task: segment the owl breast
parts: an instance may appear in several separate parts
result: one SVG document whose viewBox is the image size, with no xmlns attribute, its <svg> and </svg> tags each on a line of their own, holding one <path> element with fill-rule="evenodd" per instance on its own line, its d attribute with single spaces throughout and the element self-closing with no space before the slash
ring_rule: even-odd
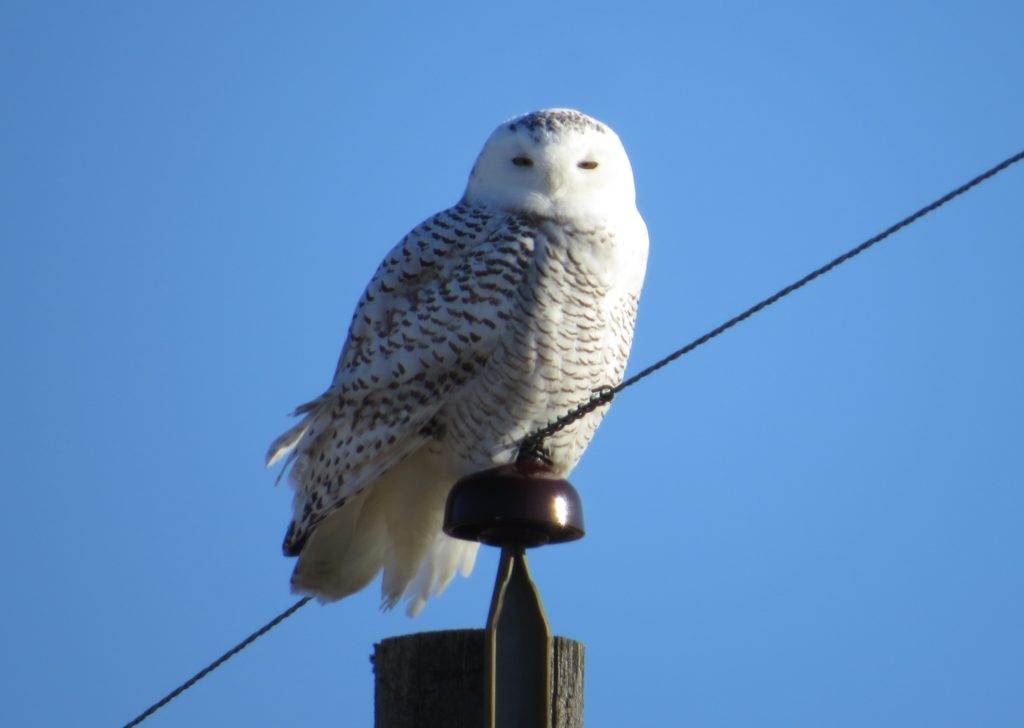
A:
<svg viewBox="0 0 1024 728">
<path fill-rule="evenodd" d="M 516 220 L 504 242 L 515 250 L 511 256 L 507 247 L 500 257 L 507 273 L 501 277 L 503 290 L 490 293 L 510 297 L 516 304 L 502 322 L 501 337 L 492 357 L 463 392 L 442 409 L 437 419 L 441 447 L 455 471 L 463 475 L 513 460 L 523 438 L 591 397 L 598 390 L 621 382 L 627 361 L 636 316 L 639 286 L 633 287 L 621 265 L 624 244 L 619 231 L 605 227 L 579 227 L 560 222 Z M 547 439 L 545 446 L 554 474 L 564 477 L 576 465 L 607 409 L 601 407 Z"/>
</svg>

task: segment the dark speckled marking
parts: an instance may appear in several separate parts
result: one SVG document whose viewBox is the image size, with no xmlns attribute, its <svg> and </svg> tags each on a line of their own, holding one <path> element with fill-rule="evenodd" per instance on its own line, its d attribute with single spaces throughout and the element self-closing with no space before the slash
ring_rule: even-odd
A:
<svg viewBox="0 0 1024 728">
<path fill-rule="evenodd" d="M 588 131 L 595 131 L 599 133 L 607 133 L 608 129 L 601 123 L 579 112 L 572 110 L 550 110 L 534 112 L 518 118 L 509 123 L 507 127 L 510 131 L 515 132 L 520 129 L 525 129 L 533 139 L 539 142 L 544 135 L 556 135 L 568 131 L 580 133 Z"/>
</svg>

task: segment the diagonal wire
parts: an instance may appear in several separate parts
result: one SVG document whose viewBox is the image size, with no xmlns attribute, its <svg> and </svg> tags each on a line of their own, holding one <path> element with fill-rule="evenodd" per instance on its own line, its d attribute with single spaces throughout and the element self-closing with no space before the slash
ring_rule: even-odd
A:
<svg viewBox="0 0 1024 728">
<path fill-rule="evenodd" d="M 124 728 L 132 728 L 138 725 L 201 680 L 228 660 L 235 656 L 253 642 L 264 635 L 308 603 L 312 597 L 303 597 L 283 612 L 204 668 L 127 724 Z"/>
<path fill-rule="evenodd" d="M 620 392 L 646 378 L 657 371 L 830 271 L 1014 164 L 1024 159 L 1024 151 L 1021 151 L 909 216 L 732 318 L 615 386 L 602 389 L 588 400 L 525 438 L 520 448 L 520 457 L 543 452 L 543 441 L 599 407 L 608 404 Z M 182 684 L 127 724 L 124 728 L 132 728 L 138 725 L 279 624 L 290 617 L 310 601 L 312 597 L 304 597 Z"/>
<path fill-rule="evenodd" d="M 1003 161 L 876 235 L 754 305 L 614 387 L 607 387 L 598 391 L 588 400 L 524 438 L 519 450 L 519 458 L 543 456 L 543 444 L 545 439 L 600 407 L 610 403 L 617 394 L 747 319 L 906 227 L 1016 163 L 1024 159 L 1024 150 Z"/>
</svg>

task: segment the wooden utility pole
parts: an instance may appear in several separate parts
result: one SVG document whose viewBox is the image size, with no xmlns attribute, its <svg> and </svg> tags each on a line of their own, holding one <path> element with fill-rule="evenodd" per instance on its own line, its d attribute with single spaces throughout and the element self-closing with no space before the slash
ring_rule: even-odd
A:
<svg viewBox="0 0 1024 728">
<path fill-rule="evenodd" d="M 376 645 L 372 659 L 376 680 L 375 711 L 375 728 L 482 728 L 487 693 L 485 689 L 486 630 L 478 629 L 419 633 L 386 639 Z M 584 647 L 580 642 L 557 636 L 552 639 L 551 728 L 583 728 Z"/>
<path fill-rule="evenodd" d="M 444 529 L 448 535 L 502 547 L 502 555 L 486 629 L 412 634 L 377 643 L 372 659 L 376 676 L 375 728 L 583 728 L 583 644 L 561 637 L 552 638 L 538 590 L 531 579 L 525 555 L 526 548 L 578 539 L 583 535 L 582 507 L 577 492 L 567 481 L 549 477 L 540 461 L 519 462 L 466 477 L 454 486 L 447 502 Z"/>
</svg>

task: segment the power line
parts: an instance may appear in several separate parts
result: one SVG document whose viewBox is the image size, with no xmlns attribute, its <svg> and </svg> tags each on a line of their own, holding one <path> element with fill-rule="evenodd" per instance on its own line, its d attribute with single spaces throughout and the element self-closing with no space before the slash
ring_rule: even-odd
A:
<svg viewBox="0 0 1024 728">
<path fill-rule="evenodd" d="M 154 704 L 126 725 L 125 728 L 132 728 L 138 725 L 170 702 L 244 649 L 250 644 L 264 635 L 308 603 L 312 597 L 304 597 L 259 629 L 254 632 L 237 645 L 225 653 L 172 691 L 158 702 Z"/>
<path fill-rule="evenodd" d="M 609 404 L 616 395 L 709 341 L 863 252 L 1016 163 L 1024 159 L 1024 150 L 1003 161 L 876 235 L 740 313 L 614 387 L 608 387 L 597 392 L 589 399 L 547 425 L 524 438 L 519 450 L 520 456 L 531 455 L 543 455 L 543 444 L 544 440 L 599 407 Z"/>
<path fill-rule="evenodd" d="M 608 404 L 619 393 L 780 300 L 947 203 L 1023 159 L 1024 154 L 1022 150 L 933 202 L 770 296 L 615 386 L 603 389 L 588 400 L 525 438 L 519 450 L 520 455 L 543 452 L 543 440 L 601 406 Z M 272 629 L 291 616 L 310 601 L 312 597 L 304 597 L 210 664 L 127 724 L 124 728 L 132 728 L 138 725 Z"/>
</svg>

